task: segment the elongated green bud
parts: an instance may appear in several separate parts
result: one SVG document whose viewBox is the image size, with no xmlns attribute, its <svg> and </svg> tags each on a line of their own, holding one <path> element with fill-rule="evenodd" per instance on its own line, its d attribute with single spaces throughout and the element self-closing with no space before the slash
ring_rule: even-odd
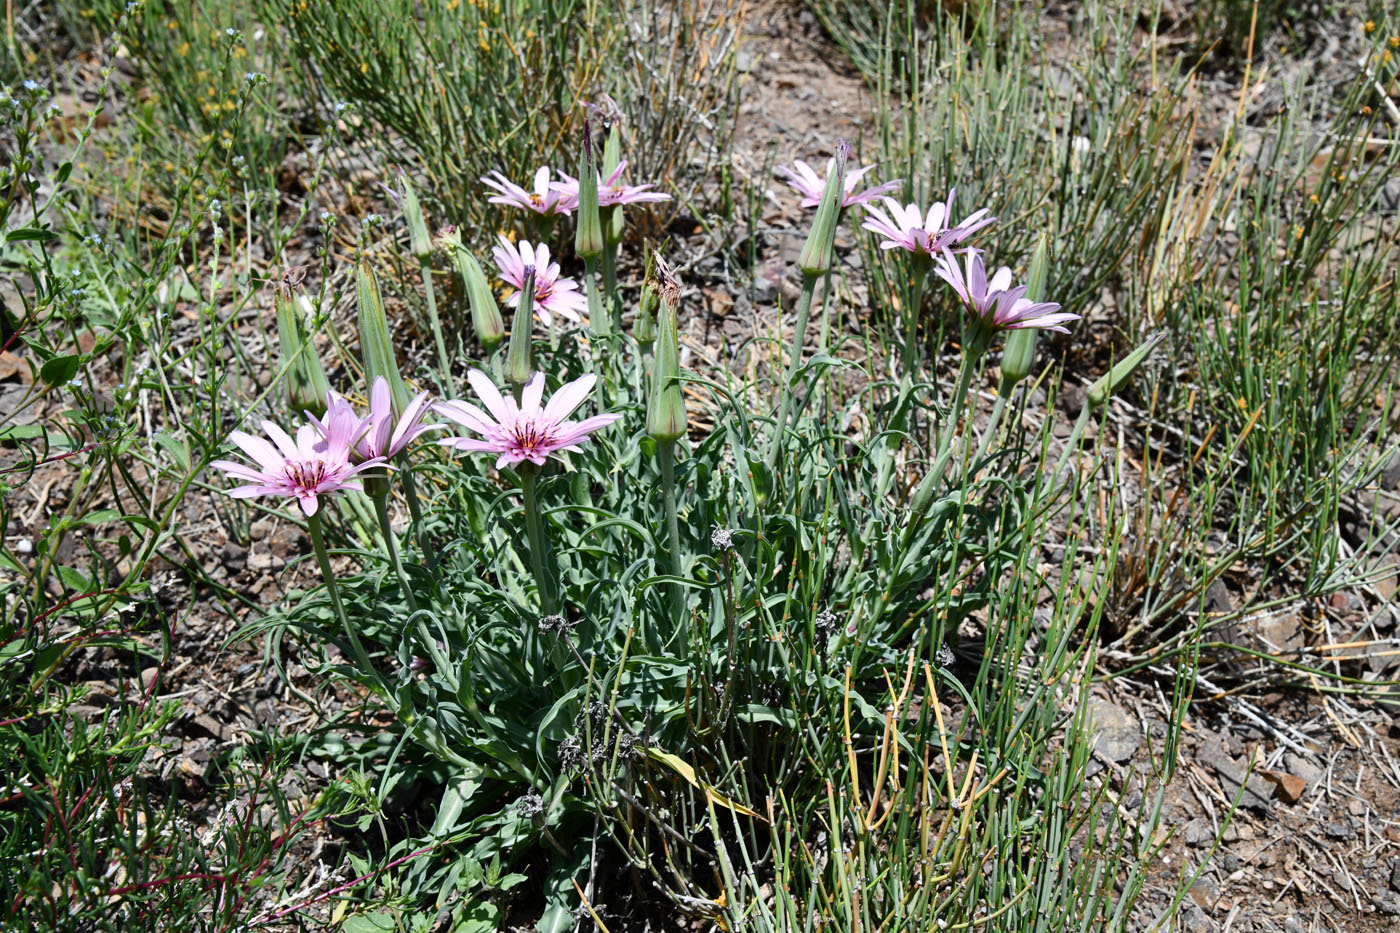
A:
<svg viewBox="0 0 1400 933">
<path fill-rule="evenodd" d="M 849 151 L 848 143 L 843 139 L 838 141 L 834 169 L 828 176 L 808 238 L 798 260 L 799 266 L 806 277 L 825 274 L 831 267 L 834 251 L 834 240 L 844 201 L 844 170 Z"/>
<path fill-rule="evenodd" d="M 395 413 L 401 415 L 412 399 L 402 379 L 389 331 L 382 296 L 375 274 L 364 262 L 357 264 L 355 273 L 358 310 L 358 319 L 362 356 L 368 384 L 372 385 L 377 378 L 384 377 L 388 383 Z"/>
<path fill-rule="evenodd" d="M 1102 405 L 1126 383 L 1147 357 L 1167 336 L 1167 330 L 1161 330 L 1151 335 L 1123 359 L 1113 366 L 1110 371 L 1090 386 L 1086 393 L 1086 404 L 1093 410 Z"/>
<path fill-rule="evenodd" d="M 286 286 L 278 287 L 274 300 L 280 350 L 289 407 L 293 413 L 321 416 L 325 413 L 329 383 L 304 323 L 298 299 Z"/>
<path fill-rule="evenodd" d="M 601 172 L 604 177 L 610 177 L 613 171 L 617 169 L 621 162 L 621 131 L 620 120 L 614 117 L 611 122 L 607 139 L 604 148 L 603 160 Z M 607 217 L 603 218 L 604 234 L 607 244 L 611 246 L 616 246 L 621 243 L 625 225 L 624 213 L 620 204 L 606 210 Z"/>
<path fill-rule="evenodd" d="M 533 306 L 535 290 L 535 266 L 526 266 L 520 297 L 513 316 L 504 375 L 508 383 L 514 386 L 524 385 L 530 378 L 534 371 L 532 351 Z"/>
<path fill-rule="evenodd" d="M 498 303 L 477 260 L 462 244 L 459 236 L 449 229 L 440 237 L 464 283 L 470 305 L 473 328 L 476 339 L 489 352 L 493 352 L 504 339 L 506 331 Z"/>
<path fill-rule="evenodd" d="M 575 246 L 577 254 L 585 260 L 595 260 L 602 256 L 604 242 L 598 203 L 597 170 L 592 147 L 590 122 L 585 117 L 584 126 L 584 150 L 579 179 L 579 199 Z"/>
<path fill-rule="evenodd" d="M 432 241 L 420 202 L 413 187 L 406 174 L 401 172 L 400 181 L 402 196 L 402 207 L 408 225 L 410 236 L 410 249 L 414 256 L 420 259 L 430 256 L 432 252 Z"/>
<path fill-rule="evenodd" d="M 1000 393 L 1006 395 L 1019 383 L 1027 377 L 1033 367 L 1039 328 L 1016 328 L 1008 332 L 1002 357 Z M 1028 271 L 1025 298 L 1031 301 L 1043 301 L 1045 296 L 1048 265 L 1048 235 L 1042 234 L 1038 242 Z"/>
<path fill-rule="evenodd" d="M 679 378 L 678 329 L 677 311 L 679 300 L 679 286 L 662 260 L 657 256 L 657 269 L 661 277 L 659 314 L 653 373 L 648 400 L 646 425 L 648 434 L 659 442 L 673 442 L 686 435 L 687 419 L 684 398 Z"/>
<path fill-rule="evenodd" d="M 650 346 L 657 338 L 657 324 L 656 311 L 660 300 L 655 286 L 649 280 L 643 285 L 639 301 L 638 313 L 633 333 L 635 340 L 642 346 Z"/>
</svg>

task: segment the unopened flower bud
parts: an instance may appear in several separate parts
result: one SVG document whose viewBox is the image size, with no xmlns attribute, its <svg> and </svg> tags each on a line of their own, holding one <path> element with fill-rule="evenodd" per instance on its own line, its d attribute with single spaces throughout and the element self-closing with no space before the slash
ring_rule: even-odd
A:
<svg viewBox="0 0 1400 933">
<path fill-rule="evenodd" d="M 601 173 L 606 177 L 610 177 L 620 164 L 621 130 L 620 120 L 615 117 L 610 122 L 608 134 L 604 149 Z M 625 221 L 621 206 L 617 205 L 609 209 L 604 220 L 604 235 L 607 243 L 612 246 L 620 244 L 623 236 Z"/>
<path fill-rule="evenodd" d="M 325 414 L 328 393 L 330 389 L 324 370 L 305 327 L 298 303 L 289 289 L 284 286 L 278 289 L 274 300 L 281 361 L 283 368 L 289 408 L 295 413 L 321 416 Z"/>
<path fill-rule="evenodd" d="M 526 266 L 519 299 L 513 315 L 504 375 L 508 383 L 514 386 L 520 386 L 528 382 L 534 372 L 532 345 L 533 308 L 536 270 L 534 266 Z"/>
<path fill-rule="evenodd" d="M 679 286 L 662 260 L 657 256 L 657 270 L 661 278 L 659 315 L 653 374 L 647 406 L 647 433 L 660 442 L 674 442 L 686 434 L 687 418 L 683 393 L 679 379 L 678 330 L 677 309 L 679 301 Z"/>
<path fill-rule="evenodd" d="M 1086 404 L 1092 409 L 1096 409 L 1105 403 L 1109 397 L 1116 393 L 1136 371 L 1148 356 L 1167 336 L 1167 330 L 1161 330 L 1151 335 L 1123 359 L 1112 367 L 1109 372 L 1092 384 L 1086 392 Z"/>
<path fill-rule="evenodd" d="M 584 149 L 579 178 L 579 196 L 575 248 L 580 258 L 592 261 L 602 256 L 604 242 L 598 203 L 597 168 L 594 157 L 589 120 L 584 120 Z"/>
<path fill-rule="evenodd" d="M 1039 328 L 1011 328 L 1007 333 L 1001 364 L 1001 378 L 1000 391 L 1004 396 L 1029 375 L 1034 364 L 1035 350 Z M 1027 276 L 1025 298 L 1033 302 L 1044 301 L 1048 264 L 1048 235 L 1042 234 L 1035 249 Z"/>
<path fill-rule="evenodd" d="M 798 263 L 805 277 L 825 274 L 831 267 L 834 251 L 834 240 L 841 213 L 844 195 L 844 171 L 850 148 L 845 139 L 838 141 L 834 167 L 828 174 L 825 187 L 805 245 L 799 257 Z"/>
<path fill-rule="evenodd" d="M 640 297 L 638 312 L 633 332 L 635 340 L 642 346 L 650 346 L 657 339 L 657 327 L 656 312 L 659 302 L 659 297 L 655 287 L 649 279 L 643 286 Z"/>
<path fill-rule="evenodd" d="M 432 254 L 432 241 L 421 205 L 414 189 L 406 174 L 401 172 L 400 181 L 402 196 L 402 208 L 408 225 L 410 237 L 410 248 L 413 255 L 421 259 Z"/>
<path fill-rule="evenodd" d="M 506 331 L 498 303 L 477 260 L 461 243 L 458 237 L 454 243 L 445 237 L 441 241 L 449 247 L 448 251 L 463 281 L 469 302 L 474 333 L 477 340 L 489 353 L 494 351 L 504 339 Z"/>
<path fill-rule="evenodd" d="M 401 376 L 389 331 L 381 292 L 375 274 L 363 261 L 355 269 L 359 329 L 363 361 L 368 382 L 372 385 L 377 378 L 384 378 L 389 384 L 395 415 L 400 415 L 408 408 L 411 398 Z"/>
</svg>

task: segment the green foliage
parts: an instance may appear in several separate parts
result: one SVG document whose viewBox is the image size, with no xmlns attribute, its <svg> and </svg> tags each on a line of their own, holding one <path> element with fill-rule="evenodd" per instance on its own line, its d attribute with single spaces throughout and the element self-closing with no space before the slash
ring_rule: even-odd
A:
<svg viewBox="0 0 1400 933">
<path fill-rule="evenodd" d="M 633 142 L 631 171 L 644 178 L 671 177 L 692 190 L 677 154 L 698 152 L 712 160 L 724 150 L 733 73 L 731 48 L 737 24 L 725 21 L 723 4 L 685 2 L 661 12 L 642 6 L 587 3 L 582 0 L 391 0 L 360 0 L 331 4 L 289 0 L 257 0 L 258 16 L 285 27 L 330 120 L 340 116 L 343 103 L 355 107 L 354 127 L 390 131 L 403 143 L 399 150 L 447 212 L 429 220 L 439 227 L 446 220 L 475 232 L 487 216 L 479 178 L 494 169 L 522 181 L 540 164 L 572 164 L 585 101 L 596 102 L 605 94 L 626 102 L 626 125 Z"/>
</svg>

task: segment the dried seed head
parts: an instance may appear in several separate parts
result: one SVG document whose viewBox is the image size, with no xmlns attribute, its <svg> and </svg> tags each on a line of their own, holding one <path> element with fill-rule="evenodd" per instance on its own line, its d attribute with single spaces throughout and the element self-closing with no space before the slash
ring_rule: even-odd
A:
<svg viewBox="0 0 1400 933">
<path fill-rule="evenodd" d="M 951 649 L 944 643 L 939 646 L 936 656 L 936 662 L 939 667 L 944 668 L 950 668 L 955 662 L 955 657 Z"/>
<path fill-rule="evenodd" d="M 542 797 L 533 793 L 527 793 L 515 801 L 514 805 L 518 813 L 525 818 L 533 819 L 544 814 L 544 803 Z"/>
</svg>

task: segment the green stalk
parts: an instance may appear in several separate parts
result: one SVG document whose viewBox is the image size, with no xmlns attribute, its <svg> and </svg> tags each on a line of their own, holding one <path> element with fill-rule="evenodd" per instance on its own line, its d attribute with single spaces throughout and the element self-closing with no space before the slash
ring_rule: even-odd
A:
<svg viewBox="0 0 1400 933">
<path fill-rule="evenodd" d="M 679 578 L 683 576 L 677 516 L 677 501 L 675 489 L 675 441 L 659 441 L 657 447 L 662 473 L 662 482 L 665 514 L 672 575 Z M 672 615 L 675 620 L 682 620 L 684 614 L 683 595 L 680 584 L 676 582 L 671 588 Z"/>
<path fill-rule="evenodd" d="M 912 291 L 910 304 L 906 309 L 905 331 L 901 357 L 902 385 L 911 384 L 920 361 L 921 354 L 917 339 L 917 331 L 923 294 L 927 276 L 926 264 L 920 263 L 917 258 L 914 260 L 915 272 L 911 286 Z"/>
<path fill-rule="evenodd" d="M 384 693 L 379 681 L 379 677 L 347 616 L 337 588 L 321 526 L 319 513 L 308 516 L 308 527 L 314 552 L 335 611 L 349 639 L 355 659 L 363 674 L 375 681 L 376 692 Z"/>
<path fill-rule="evenodd" d="M 535 578 L 543 615 L 551 615 L 558 611 L 553 581 L 547 575 L 544 559 L 546 544 L 545 532 L 536 494 L 537 468 L 532 465 L 522 464 L 519 471 L 521 482 L 530 551 L 532 571 Z"/>
<path fill-rule="evenodd" d="M 424 554 L 431 553 L 425 545 L 423 538 L 424 529 L 422 512 L 412 471 L 408 468 L 405 457 L 400 456 L 401 467 L 398 472 L 402 479 L 410 515 L 420 547 Z"/>
<path fill-rule="evenodd" d="M 449 358 L 447 353 L 438 312 L 429 256 L 421 256 L 420 261 L 420 269 L 425 292 L 429 320 L 439 360 L 442 390 L 446 395 L 452 395 L 455 390 L 452 382 Z"/>
<path fill-rule="evenodd" d="M 934 464 L 930 471 L 930 475 L 941 476 L 952 451 L 952 442 L 962 411 L 973 373 L 979 360 L 986 348 L 988 341 L 988 336 L 980 326 L 974 325 L 974 334 L 968 345 L 962 362 L 953 400 L 949 408 L 947 421 L 941 430 L 937 454 Z"/>
<path fill-rule="evenodd" d="M 393 567 L 411 612 L 418 612 L 417 602 L 402 565 L 391 526 L 388 508 L 388 494 L 372 496 L 382 536 Z"/>
<path fill-rule="evenodd" d="M 904 345 L 900 351 L 900 367 L 903 371 L 899 384 L 908 385 L 914 381 L 914 374 L 923 356 L 918 345 L 918 313 L 924 306 L 924 287 L 928 280 L 928 272 L 932 267 L 932 259 L 922 254 L 914 254 L 909 263 L 913 268 L 910 285 L 909 307 L 904 308 Z"/>
<path fill-rule="evenodd" d="M 996 433 L 1007 403 L 1009 392 L 1000 392 L 997 397 L 988 423 L 975 455 L 970 462 L 975 463 L 980 462 L 986 453 L 992 440 Z"/>
<path fill-rule="evenodd" d="M 609 319 L 610 331 L 621 334 L 621 304 L 617 289 L 617 269 L 618 245 L 608 240 L 604 247 L 602 267 L 604 283 L 604 293 L 603 300 Z M 614 207 L 607 210 L 618 210 Z"/>
<path fill-rule="evenodd" d="M 767 458 L 767 465 L 770 472 L 775 470 L 792 405 L 793 381 L 801 362 L 802 349 L 816 286 L 821 277 L 821 273 L 804 272 L 802 292 L 800 296 L 789 362 L 784 379 L 778 418 L 775 423 Z"/>
<path fill-rule="evenodd" d="M 827 353 L 830 333 L 831 301 L 833 270 L 829 268 L 825 274 L 823 286 L 823 299 L 820 307 L 821 327 L 818 348 L 818 352 L 823 354 Z"/>
<path fill-rule="evenodd" d="M 1093 411 L 1093 407 L 1086 402 L 1082 407 L 1076 422 L 1052 473 L 1047 489 L 1052 491 L 1057 488 L 1061 474 L 1071 453 L 1077 451 L 1081 439 Z"/>
</svg>

